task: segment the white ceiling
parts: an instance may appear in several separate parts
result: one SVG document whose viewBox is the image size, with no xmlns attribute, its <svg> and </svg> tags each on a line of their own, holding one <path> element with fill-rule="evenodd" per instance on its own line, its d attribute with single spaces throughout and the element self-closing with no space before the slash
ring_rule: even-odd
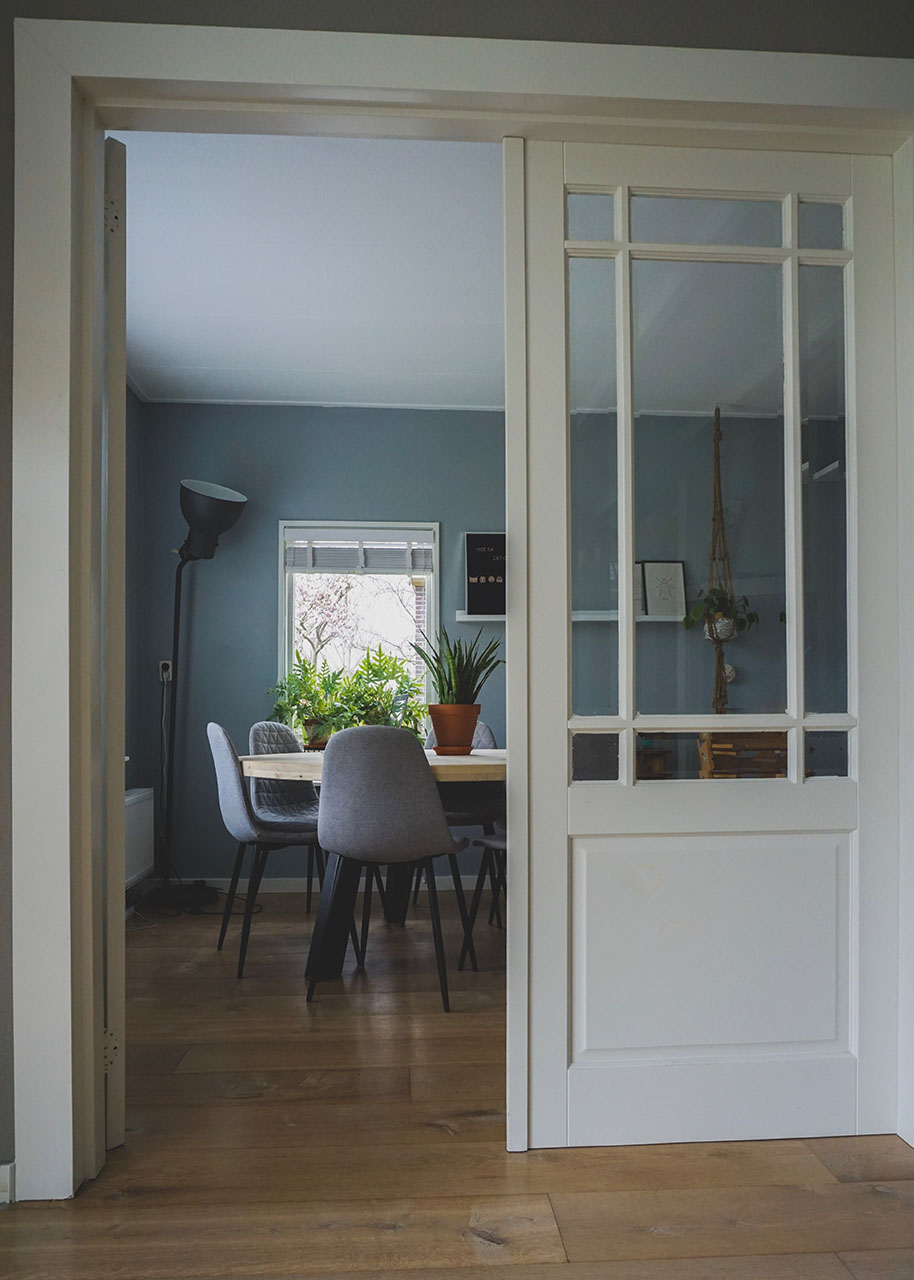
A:
<svg viewBox="0 0 914 1280">
<path fill-rule="evenodd" d="M 501 147 L 491 144 L 257 136 L 118 133 L 128 152 L 128 373 L 135 391 L 150 401 L 357 405 L 409 407 L 502 408 L 504 399 Z M 717 403 L 726 411 L 768 415 L 783 412 L 780 269 L 774 265 L 637 261 L 633 274 L 635 411 L 708 414 Z M 570 305 L 573 363 L 570 390 L 572 409 L 607 409 L 616 404 L 611 260 L 574 263 Z M 843 408 L 843 341 L 839 270 L 807 269 L 802 345 L 807 373 L 805 413 L 833 416 Z M 663 202 L 656 216 L 681 218 L 680 201 Z M 661 224 L 651 235 L 676 240 Z M 720 217 L 735 217 L 721 202 Z"/>
<path fill-rule="evenodd" d="M 133 133 L 116 135 L 127 145 L 128 205 L 128 373 L 135 390 L 146 400 L 499 408 L 504 404 L 501 147 L 497 145 L 288 137 Z"/>
</svg>

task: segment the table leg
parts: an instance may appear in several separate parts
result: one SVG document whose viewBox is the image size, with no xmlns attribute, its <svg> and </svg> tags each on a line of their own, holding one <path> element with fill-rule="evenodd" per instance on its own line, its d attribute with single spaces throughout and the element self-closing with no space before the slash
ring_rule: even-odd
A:
<svg viewBox="0 0 914 1280">
<path fill-rule="evenodd" d="M 384 906 L 385 921 L 401 925 L 405 923 L 409 902 L 415 863 L 392 863 L 388 864 Z"/>
<path fill-rule="evenodd" d="M 362 870 L 360 863 L 328 852 L 324 881 L 320 895 L 306 968 L 306 977 L 309 982 L 309 1000 L 316 982 L 340 977 L 353 923 L 353 913 Z"/>
</svg>

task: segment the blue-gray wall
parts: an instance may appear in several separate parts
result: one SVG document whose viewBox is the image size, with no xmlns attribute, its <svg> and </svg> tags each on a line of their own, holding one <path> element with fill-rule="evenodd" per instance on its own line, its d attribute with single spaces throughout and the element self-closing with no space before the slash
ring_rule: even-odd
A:
<svg viewBox="0 0 914 1280">
<path fill-rule="evenodd" d="M 185 572 L 176 777 L 174 862 L 181 875 L 220 877 L 229 874 L 234 847 L 221 826 L 205 732 L 209 719 L 224 724 L 240 749 L 245 748 L 250 724 L 269 715 L 273 705 L 267 691 L 277 678 L 278 522 L 282 519 L 439 522 L 441 538 L 440 616 L 451 634 L 475 635 L 476 626 L 455 623 L 455 611 L 463 607 L 463 532 L 504 529 L 504 415 L 478 412 L 142 404 L 130 395 L 128 419 L 128 639 L 127 786 L 158 786 L 160 697 L 156 662 L 170 653 L 175 554 L 187 530 L 178 508 L 178 481 L 188 476 L 238 488 L 250 498 L 241 521 L 224 537 L 213 561 L 192 563 Z M 482 691 L 482 716 L 505 742 L 504 673 L 499 669 Z M 274 877 L 300 874 L 300 859 L 293 851 L 272 856 L 268 873 Z M 504 624 L 486 624 L 484 634 L 504 638 Z"/>
</svg>

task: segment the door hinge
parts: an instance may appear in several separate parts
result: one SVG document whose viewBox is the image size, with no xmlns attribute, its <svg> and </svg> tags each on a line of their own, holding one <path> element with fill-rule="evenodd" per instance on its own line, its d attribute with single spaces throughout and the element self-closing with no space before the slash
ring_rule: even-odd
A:
<svg viewBox="0 0 914 1280">
<path fill-rule="evenodd" d="M 106 196 L 104 208 L 104 224 L 106 233 L 114 234 L 123 228 L 123 211 L 122 202 L 114 196 Z"/>
<path fill-rule="evenodd" d="M 104 1068 L 106 1076 L 118 1062 L 120 1051 L 120 1045 L 119 1038 L 116 1032 L 110 1029 L 106 1029 L 104 1033 L 103 1047 L 104 1057 Z"/>
</svg>

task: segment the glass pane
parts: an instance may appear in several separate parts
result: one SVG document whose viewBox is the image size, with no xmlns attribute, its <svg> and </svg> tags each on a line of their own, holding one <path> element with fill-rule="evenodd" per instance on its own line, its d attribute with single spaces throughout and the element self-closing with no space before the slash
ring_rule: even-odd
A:
<svg viewBox="0 0 914 1280">
<path fill-rule="evenodd" d="M 639 261 L 633 263 L 634 483 L 635 555 L 647 572 L 656 561 L 670 574 L 681 563 L 687 608 L 703 605 L 708 586 L 713 510 L 714 408 L 721 406 L 720 476 L 723 524 L 729 555 L 731 589 L 723 613 L 736 616 L 737 631 L 724 650 L 728 710 L 743 712 L 784 711 L 786 703 L 783 366 L 781 269 L 775 264 Z M 636 626 L 636 694 L 639 713 L 700 713 L 714 710 L 716 646 L 704 636 L 703 618 L 688 630 L 678 616 L 648 617 Z M 678 593 L 678 567 L 670 589 Z"/>
<path fill-rule="evenodd" d="M 740 245 L 758 247 L 776 247 L 782 245 L 782 208 L 779 201 L 634 195 L 631 199 L 631 238 L 633 242 L 647 243 L 729 245 Z"/>
<path fill-rule="evenodd" d="M 787 733 L 769 732 L 704 733 L 636 735 L 636 778 L 640 781 L 667 779 L 777 778 L 787 776 Z"/>
<path fill-rule="evenodd" d="M 824 713 L 847 711 L 847 525 L 844 336 L 844 287 L 842 267 L 799 266 L 799 293 L 803 503 L 805 666 L 805 710 Z"/>
<path fill-rule="evenodd" d="M 844 732 L 818 731 L 805 733 L 805 777 L 848 777 L 848 734 Z"/>
<path fill-rule="evenodd" d="M 811 249 L 842 249 L 844 245 L 844 208 L 842 204 L 800 201 L 798 208 L 798 244 L 800 248 Z"/>
<path fill-rule="evenodd" d="M 568 261 L 570 421 L 572 645 L 572 704 L 575 715 L 615 714 L 618 709 L 618 634 L 616 398 L 615 266 L 613 260 L 572 258 Z"/>
<path fill-rule="evenodd" d="M 568 193 L 566 211 L 567 221 L 567 238 L 571 240 L 602 241 L 611 241 L 614 237 L 614 198 L 613 194 L 589 193 Z"/>
<path fill-rule="evenodd" d="M 577 733 L 572 736 L 572 781 L 603 780 L 618 780 L 619 745 L 618 734 L 603 734 Z"/>
</svg>

